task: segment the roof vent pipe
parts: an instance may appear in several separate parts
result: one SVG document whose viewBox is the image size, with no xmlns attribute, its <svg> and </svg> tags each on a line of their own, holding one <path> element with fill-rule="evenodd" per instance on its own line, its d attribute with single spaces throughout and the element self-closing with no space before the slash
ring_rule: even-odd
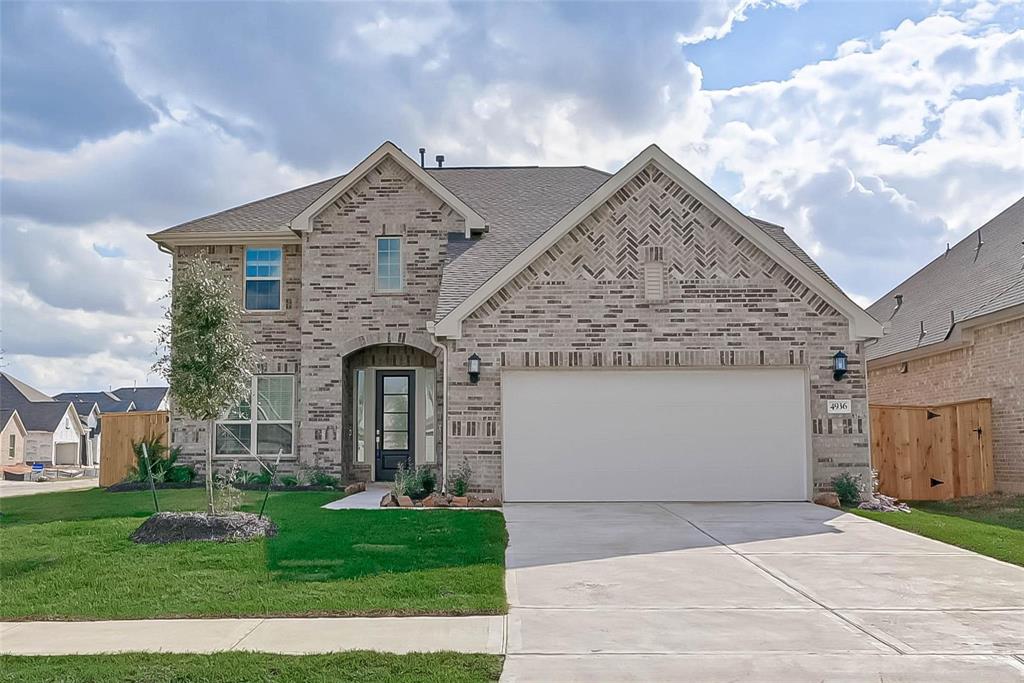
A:
<svg viewBox="0 0 1024 683">
<path fill-rule="evenodd" d="M 445 160 L 445 156 L 443 155 L 436 155 L 437 168 L 442 168 Z"/>
<path fill-rule="evenodd" d="M 417 150 L 419 151 L 421 168 L 425 168 L 425 155 L 426 149 L 423 147 L 421 147 Z"/>
<path fill-rule="evenodd" d="M 889 320 L 891 320 L 900 309 L 903 303 L 903 295 L 898 293 L 893 296 L 895 298 L 896 304 L 890 316 Z"/>
</svg>

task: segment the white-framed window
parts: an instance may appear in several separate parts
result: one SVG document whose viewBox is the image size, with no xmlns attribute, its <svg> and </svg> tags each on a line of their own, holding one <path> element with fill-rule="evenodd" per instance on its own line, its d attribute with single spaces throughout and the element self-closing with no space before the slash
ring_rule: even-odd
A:
<svg viewBox="0 0 1024 683">
<path fill-rule="evenodd" d="M 403 287 L 402 246 L 400 237 L 377 237 L 377 246 L 376 290 L 386 292 L 401 291 Z"/>
<path fill-rule="evenodd" d="M 291 375 L 262 375 L 253 377 L 249 395 L 225 414 L 223 418 L 215 423 L 215 455 L 244 456 L 252 454 L 274 456 L 280 451 L 285 455 L 291 455 L 293 447 L 293 425 L 294 379 Z"/>
<path fill-rule="evenodd" d="M 10 460 L 14 460 L 16 456 L 16 446 L 17 440 L 16 434 L 9 434 L 9 440 L 8 457 Z"/>
<path fill-rule="evenodd" d="M 245 251 L 245 267 L 244 308 L 249 311 L 272 310 L 281 310 L 282 247 L 247 247 Z"/>
</svg>

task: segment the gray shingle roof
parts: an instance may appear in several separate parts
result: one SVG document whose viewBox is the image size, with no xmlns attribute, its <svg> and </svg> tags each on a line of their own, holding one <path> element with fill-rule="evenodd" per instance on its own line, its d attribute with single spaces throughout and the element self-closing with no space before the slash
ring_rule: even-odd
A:
<svg viewBox="0 0 1024 683">
<path fill-rule="evenodd" d="M 467 246 L 464 242 L 456 242 L 444 270 L 436 315 L 438 319 L 444 316 L 548 229 L 609 179 L 609 174 L 586 167 L 523 167 L 515 168 L 430 169 L 432 175 L 487 220 L 488 233 Z"/>
<path fill-rule="evenodd" d="M 868 360 L 875 359 L 944 341 L 950 330 L 950 311 L 958 323 L 1024 303 L 1024 244 L 1024 196 L 1012 205 L 951 248 L 948 254 L 941 255 L 881 298 L 866 310 L 882 323 L 886 333 L 877 343 L 867 347 Z M 903 304 L 893 317 L 896 293 L 902 294 Z M 983 240 L 981 248 L 977 249 L 979 229 Z M 920 332 L 923 320 L 925 333 L 922 339 Z"/>
<path fill-rule="evenodd" d="M 112 392 L 124 401 L 134 403 L 136 411 L 152 411 L 157 410 L 168 391 L 168 387 L 164 386 L 156 387 L 124 387 L 116 389 Z"/>
<path fill-rule="evenodd" d="M 124 399 L 110 392 L 100 391 L 84 392 L 65 392 L 54 395 L 55 399 L 72 402 L 80 416 L 84 417 L 89 414 L 93 405 L 97 405 L 102 413 L 127 412 L 131 405 L 130 401 Z"/>
<path fill-rule="evenodd" d="M 582 166 L 569 167 L 487 167 L 426 169 L 433 177 L 487 220 L 488 232 L 478 239 L 468 240 L 454 234 L 450 238 L 436 315 L 438 319 L 448 313 L 553 225 L 601 186 L 612 174 Z M 154 234 L 154 240 L 173 235 L 280 230 L 343 176 L 339 176 L 184 223 Z M 830 283 L 834 284 L 815 262 L 777 225 L 753 218 L 756 225 Z"/>
<path fill-rule="evenodd" d="M 171 227 L 152 235 L 153 239 L 187 233 L 210 233 L 229 232 L 276 231 L 282 229 L 291 220 L 311 204 L 343 176 L 338 176 L 303 187 L 261 199 Z"/>
<path fill-rule="evenodd" d="M 5 373 L 0 373 L 0 411 L 17 411 L 27 431 L 53 431 L 67 412 L 70 401 L 57 401 L 37 390 Z"/>
</svg>

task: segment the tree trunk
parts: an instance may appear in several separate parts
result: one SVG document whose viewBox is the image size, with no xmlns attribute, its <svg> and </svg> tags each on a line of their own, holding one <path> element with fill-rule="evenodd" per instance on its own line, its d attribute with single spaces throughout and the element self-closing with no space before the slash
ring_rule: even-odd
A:
<svg viewBox="0 0 1024 683">
<path fill-rule="evenodd" d="M 206 484 L 207 510 L 210 515 L 215 514 L 214 501 L 213 447 L 212 444 L 208 444 L 206 459 Z"/>
</svg>

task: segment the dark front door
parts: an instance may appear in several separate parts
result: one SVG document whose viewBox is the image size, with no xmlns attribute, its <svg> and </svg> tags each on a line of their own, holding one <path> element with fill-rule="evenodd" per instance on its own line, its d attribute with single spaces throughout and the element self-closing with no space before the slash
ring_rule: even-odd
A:
<svg viewBox="0 0 1024 683">
<path fill-rule="evenodd" d="M 415 394 L 414 381 L 415 375 L 414 371 L 394 371 L 378 370 L 376 378 L 376 423 L 375 428 L 376 450 L 376 479 L 380 481 L 392 481 L 400 464 L 404 464 L 411 468 L 414 461 L 414 417 L 415 413 L 414 400 Z"/>
</svg>

